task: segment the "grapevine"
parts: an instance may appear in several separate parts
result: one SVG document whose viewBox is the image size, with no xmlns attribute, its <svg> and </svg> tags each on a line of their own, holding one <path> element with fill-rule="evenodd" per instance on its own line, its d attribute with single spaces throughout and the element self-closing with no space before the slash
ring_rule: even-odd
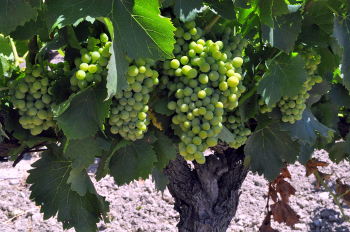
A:
<svg viewBox="0 0 350 232">
<path fill-rule="evenodd" d="M 291 177 L 285 165 L 298 161 L 306 165 L 308 173 L 317 173 L 317 166 L 326 165 L 312 158 L 314 149 L 325 149 L 333 161 L 349 160 L 349 112 L 350 107 L 349 48 L 350 3 L 342 0 L 326 1 L 267 1 L 218 1 L 202 0 L 194 1 L 142 0 L 126 1 L 93 1 L 86 6 L 82 1 L 19 1 L 9 1 L 0 8 L 0 146 L 2 160 L 14 160 L 14 166 L 29 152 L 44 151 L 29 173 L 27 182 L 31 192 L 31 198 L 41 209 L 45 219 L 56 216 L 66 230 L 73 227 L 77 231 L 97 231 L 99 220 L 107 220 L 108 201 L 96 191 L 87 171 L 92 163 L 98 162 L 96 181 L 110 174 L 118 186 L 151 176 L 158 188 L 163 191 L 167 185 L 175 200 L 176 208 L 180 213 L 179 231 L 225 231 L 236 210 L 241 185 L 249 169 L 270 180 L 267 214 L 260 231 L 275 231 L 271 226 L 271 217 L 292 227 L 300 219 L 289 205 L 288 197 L 296 192 L 275 197 L 283 184 L 292 189 L 285 180 Z M 338 180 L 338 192 L 346 195 L 347 184 Z"/>
</svg>

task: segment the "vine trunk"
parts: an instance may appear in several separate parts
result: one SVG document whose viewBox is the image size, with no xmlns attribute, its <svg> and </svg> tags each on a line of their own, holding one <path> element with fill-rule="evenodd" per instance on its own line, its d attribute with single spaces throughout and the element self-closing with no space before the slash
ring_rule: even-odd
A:
<svg viewBox="0 0 350 232">
<path fill-rule="evenodd" d="M 246 177 L 248 169 L 243 165 L 244 155 L 243 150 L 225 149 L 227 150 L 215 151 L 214 155 L 208 156 L 205 165 L 200 165 L 196 164 L 192 167 L 179 155 L 175 160 L 170 162 L 168 166 L 165 170 L 165 173 L 169 179 L 168 187 L 170 192 L 175 199 L 175 210 L 179 212 L 180 216 L 180 221 L 178 224 L 179 232 L 222 232 L 226 231 L 232 219 L 235 215 L 238 205 L 241 185 Z"/>
</svg>

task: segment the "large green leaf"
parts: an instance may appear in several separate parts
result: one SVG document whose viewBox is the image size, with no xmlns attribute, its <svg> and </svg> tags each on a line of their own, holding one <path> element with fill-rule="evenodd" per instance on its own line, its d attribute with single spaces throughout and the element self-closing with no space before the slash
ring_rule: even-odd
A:
<svg viewBox="0 0 350 232">
<path fill-rule="evenodd" d="M 349 159 L 350 157 L 350 139 L 348 134 L 345 140 L 346 141 L 341 141 L 334 143 L 332 147 L 329 150 L 329 156 L 332 161 L 338 163 L 344 160 L 345 159 Z"/>
<path fill-rule="evenodd" d="M 93 17 L 104 17 L 110 14 L 113 4 L 114 0 L 55 0 L 51 0 L 47 2 L 47 8 L 46 15 L 48 22 L 49 27 L 62 27 L 66 25 L 74 24 L 78 19 L 84 18 L 88 16 Z"/>
<path fill-rule="evenodd" d="M 268 41 L 272 46 L 277 48 L 286 52 L 290 52 L 293 48 L 300 32 L 301 32 L 301 27 L 302 17 L 299 11 L 296 12 L 276 17 L 273 21 L 274 28 L 263 26 L 262 29 L 263 35 L 263 39 Z"/>
<path fill-rule="evenodd" d="M 74 227 L 77 232 L 95 232 L 97 229 L 96 223 L 105 216 L 108 210 L 108 204 L 104 199 L 104 198 L 97 194 L 93 184 L 85 172 L 80 181 L 84 181 L 88 186 L 89 190 L 84 197 L 73 191 L 67 182 L 69 174 L 71 170 L 71 162 L 64 159 L 61 154 L 61 149 L 54 147 L 48 147 L 51 149 L 44 153 L 43 152 L 42 158 L 33 164 L 33 169 L 29 171 L 29 176 L 26 183 L 31 184 L 31 194 L 30 198 L 34 200 L 38 206 L 40 206 L 45 219 L 56 216 L 57 213 L 57 220 L 63 223 L 64 230 Z"/>
<path fill-rule="evenodd" d="M 115 0 L 113 5 L 111 19 L 114 26 L 114 40 L 116 41 L 120 40 L 122 45 L 122 49 L 126 51 L 127 55 L 133 58 L 146 57 L 155 59 L 164 58 L 173 58 L 172 50 L 173 51 L 175 41 L 174 36 L 175 27 L 172 25 L 171 20 L 160 15 L 159 4 L 159 0 L 150 0 L 146 1 L 142 0 Z"/>
<path fill-rule="evenodd" d="M 58 125 L 63 131 L 66 136 L 70 139 L 80 139 L 92 136 L 94 136 L 98 130 L 103 125 L 104 121 L 108 114 L 109 109 L 110 101 L 103 101 L 106 97 L 106 93 L 104 88 L 100 86 L 96 88 L 89 88 L 77 94 L 72 96 L 65 102 L 60 105 L 55 112 L 55 119 Z"/>
<path fill-rule="evenodd" d="M 231 20 L 236 18 L 234 7 L 234 4 L 235 0 L 205 0 L 205 2 L 221 16 L 227 19 L 231 19 Z"/>
<path fill-rule="evenodd" d="M 332 103 L 333 103 L 340 107 L 344 106 L 348 108 L 350 108 L 350 97 L 349 92 L 343 85 L 339 84 L 336 84 L 332 86 L 332 88 L 329 93 L 330 98 Z"/>
<path fill-rule="evenodd" d="M 285 132 L 280 130 L 278 123 L 274 123 L 274 125 L 270 125 L 263 128 L 254 132 L 248 139 L 244 148 L 245 154 L 251 157 L 251 169 L 254 171 L 264 175 L 270 181 L 277 177 L 280 172 L 280 169 L 284 166 L 284 162 L 292 163 L 296 160 L 300 150 L 300 146 L 297 142 L 292 140 L 289 135 Z"/>
<path fill-rule="evenodd" d="M 107 99 L 111 99 L 116 93 L 124 89 L 128 86 L 126 78 L 126 72 L 128 65 L 128 63 L 125 58 L 125 54 L 121 48 L 120 41 L 115 41 L 112 47 L 111 48 L 111 55 L 108 66 L 107 85 L 106 84 L 107 90 Z"/>
<path fill-rule="evenodd" d="M 303 112 L 303 116 L 302 119 L 297 121 L 293 124 L 287 123 L 282 124 L 282 129 L 287 131 L 293 139 L 297 140 L 302 144 L 309 144 L 311 147 L 316 142 L 317 136 L 317 132 L 322 136 L 327 138 L 332 130 L 321 123 L 316 118 L 309 109 L 307 109 Z"/>
<path fill-rule="evenodd" d="M 153 144 L 153 148 L 156 153 L 158 161 L 154 164 L 160 171 L 168 165 L 169 161 L 176 159 L 177 149 L 175 145 L 171 139 L 163 133 L 159 131 L 156 132 L 157 141 Z"/>
<path fill-rule="evenodd" d="M 6 34 L 8 34 L 15 30 L 17 26 L 23 25 L 26 22 L 37 17 L 37 12 L 36 5 L 31 5 L 28 1 L 24 0 L 12 0 L 10 1 L 3 1 L 1 2 L 0 13 L 0 35 L 1 33 Z"/>
<path fill-rule="evenodd" d="M 262 23 L 267 25 L 272 28 L 274 27 L 273 17 L 272 16 L 272 12 L 273 0 L 259 0 L 258 2 L 259 10 L 259 14 L 260 20 Z"/>
<path fill-rule="evenodd" d="M 182 21 L 187 22 L 185 21 L 193 20 L 199 11 L 203 4 L 203 0 L 194 0 L 190 1 L 186 0 L 175 0 L 174 11 L 175 15 Z"/>
<path fill-rule="evenodd" d="M 334 21 L 334 35 L 336 38 L 339 44 L 343 49 L 343 52 L 341 69 L 343 76 L 343 82 L 345 86 L 349 91 L 350 89 L 350 29 L 349 31 L 350 25 L 350 18 L 348 17 L 344 20 L 341 19 L 343 18 L 335 18 Z"/>
<path fill-rule="evenodd" d="M 159 168 L 154 168 L 152 174 L 152 179 L 155 184 L 156 189 L 163 192 L 164 191 L 166 187 L 169 182 L 168 178 L 167 177 L 163 172 L 164 171 L 157 169 Z"/>
<path fill-rule="evenodd" d="M 269 65 L 268 70 L 264 75 L 262 80 L 259 83 L 257 90 L 259 94 L 261 94 L 266 104 L 270 106 L 276 103 L 283 96 L 293 97 L 293 96 L 297 95 L 304 82 L 307 80 L 307 74 L 304 67 L 304 60 L 299 56 L 290 56 L 283 54 L 278 57 Z"/>
<path fill-rule="evenodd" d="M 100 137 L 88 137 L 88 138 L 77 140 L 69 140 L 66 145 L 65 148 L 64 153 L 65 157 L 73 162 L 72 165 L 73 168 L 82 169 L 84 169 L 94 162 L 95 155 L 96 156 L 97 156 L 101 154 L 102 150 L 104 150 L 107 143 L 107 148 L 108 146 L 108 142 L 102 138 Z"/>
<path fill-rule="evenodd" d="M 134 180 L 141 178 L 146 179 L 151 173 L 154 167 L 154 165 L 157 161 L 157 157 L 152 145 L 142 140 L 140 140 L 133 143 L 118 150 L 111 159 L 109 167 L 110 173 L 114 178 L 116 183 L 119 185 L 127 184 Z"/>
<path fill-rule="evenodd" d="M 8 37 L 4 37 L 4 36 L 0 34 L 0 54 L 6 57 L 11 57 L 12 55 L 12 49 L 11 45 L 10 40 Z"/>
</svg>

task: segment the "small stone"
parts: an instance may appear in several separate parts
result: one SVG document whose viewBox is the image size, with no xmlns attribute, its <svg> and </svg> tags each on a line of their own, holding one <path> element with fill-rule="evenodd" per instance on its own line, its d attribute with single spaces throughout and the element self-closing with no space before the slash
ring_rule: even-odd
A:
<svg viewBox="0 0 350 232">
<path fill-rule="evenodd" d="M 294 227 L 295 229 L 305 231 L 306 227 L 305 224 L 299 223 L 295 224 Z"/>
<path fill-rule="evenodd" d="M 327 192 L 323 192 L 319 194 L 320 199 L 323 200 L 328 200 L 329 198 L 329 193 Z"/>
<path fill-rule="evenodd" d="M 17 179 L 11 179 L 9 182 L 10 185 L 18 185 L 19 184 L 19 180 Z"/>
<path fill-rule="evenodd" d="M 317 227 L 321 227 L 322 223 L 322 220 L 321 219 L 317 219 L 312 223 Z"/>
</svg>

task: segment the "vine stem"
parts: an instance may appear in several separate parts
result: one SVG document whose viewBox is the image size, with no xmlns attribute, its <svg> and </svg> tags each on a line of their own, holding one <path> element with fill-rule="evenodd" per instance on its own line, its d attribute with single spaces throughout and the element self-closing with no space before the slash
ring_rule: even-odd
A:
<svg viewBox="0 0 350 232">
<path fill-rule="evenodd" d="M 220 15 L 216 15 L 211 21 L 205 28 L 204 30 L 206 34 L 207 33 L 208 33 L 217 22 L 221 17 Z"/>
<path fill-rule="evenodd" d="M 252 89 L 248 90 L 250 91 L 248 92 L 240 98 L 240 101 L 239 99 L 238 105 L 241 105 L 248 99 L 252 96 L 254 95 L 257 90 L 257 86 L 255 85 Z"/>
<path fill-rule="evenodd" d="M 9 38 L 10 42 L 13 54 L 14 54 L 15 61 L 15 65 L 18 66 L 20 66 L 18 65 L 22 62 L 19 56 L 18 57 L 18 53 L 14 42 L 12 38 L 10 36 Z"/>
<path fill-rule="evenodd" d="M 342 206 L 341 205 L 340 200 L 339 202 L 339 197 L 335 194 L 333 192 L 324 181 L 321 177 L 319 173 L 317 172 L 314 173 L 314 174 L 317 180 L 325 189 L 332 197 L 334 201 L 338 207 L 341 213 L 342 217 L 343 220 L 350 221 L 348 216 L 345 213 Z"/>
</svg>

